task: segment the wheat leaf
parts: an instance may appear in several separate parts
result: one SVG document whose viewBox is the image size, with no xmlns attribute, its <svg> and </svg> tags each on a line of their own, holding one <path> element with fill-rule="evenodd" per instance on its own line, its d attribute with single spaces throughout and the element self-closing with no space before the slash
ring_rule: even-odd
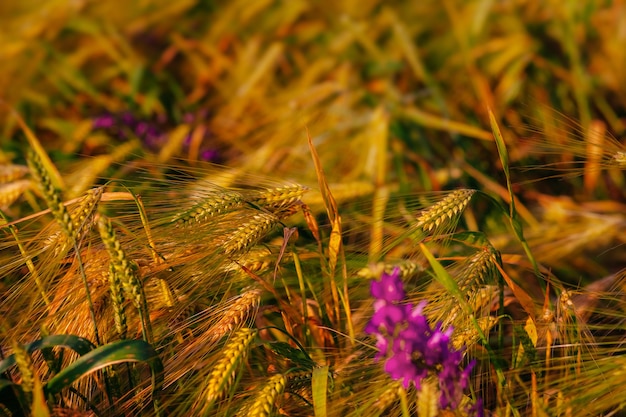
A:
<svg viewBox="0 0 626 417">
<path fill-rule="evenodd" d="M 91 373 L 101 369 L 115 364 L 129 362 L 145 362 L 150 366 L 152 373 L 153 395 L 157 393 L 160 389 L 163 381 L 163 365 L 157 353 L 151 345 L 142 340 L 122 340 L 99 347 L 83 355 L 48 381 L 45 387 L 46 394 L 55 394 L 69 386 L 75 381 Z"/>
<path fill-rule="evenodd" d="M 313 370 L 312 381 L 312 388 L 314 408 L 314 413 L 315 417 L 327 417 L 327 403 L 328 381 L 328 376 L 329 366 L 323 366 Z"/>
</svg>

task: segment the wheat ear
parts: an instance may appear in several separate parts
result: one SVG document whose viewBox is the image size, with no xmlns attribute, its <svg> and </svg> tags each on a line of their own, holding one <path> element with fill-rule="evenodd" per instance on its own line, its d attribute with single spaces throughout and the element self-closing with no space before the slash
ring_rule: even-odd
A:
<svg viewBox="0 0 626 417">
<path fill-rule="evenodd" d="M 83 233 L 88 230 L 91 229 L 97 208 L 103 195 L 104 189 L 103 187 L 98 187 L 87 191 L 84 197 L 80 199 L 79 204 L 70 210 L 70 216 L 74 227 L 79 233 Z"/>
<path fill-rule="evenodd" d="M 495 248 L 489 246 L 480 250 L 463 262 L 462 273 L 458 280 L 459 289 L 464 292 L 473 291 L 485 285 L 495 285 L 495 275 L 497 272 L 496 263 L 497 261 Z"/>
<path fill-rule="evenodd" d="M 279 217 L 271 213 L 257 212 L 251 219 L 245 222 L 233 232 L 226 236 L 223 242 L 222 248 L 225 254 L 230 255 L 244 251 L 248 249 L 253 245 L 259 242 L 272 228 L 280 222 Z"/>
<path fill-rule="evenodd" d="M 87 191 L 85 195 L 80 199 L 77 206 L 67 209 L 69 214 L 72 235 L 57 233 L 50 236 L 46 241 L 46 247 L 53 247 L 55 255 L 63 253 L 72 245 L 79 240 L 81 236 L 87 232 L 92 228 L 96 210 L 103 194 L 104 188 L 98 187 Z"/>
<path fill-rule="evenodd" d="M 262 291 L 261 289 L 251 289 L 242 294 L 233 301 L 228 303 L 229 307 L 222 315 L 216 324 L 209 330 L 211 334 L 211 338 L 215 340 L 219 339 L 227 333 L 233 331 L 235 327 L 239 326 L 255 314 L 260 302 Z"/>
<path fill-rule="evenodd" d="M 4 208 L 8 207 L 16 201 L 25 191 L 31 187 L 32 183 L 30 180 L 18 180 L 8 183 L 4 184 L 0 184 L 0 207 Z"/>
<path fill-rule="evenodd" d="M 110 221 L 106 216 L 101 215 L 98 221 L 98 229 L 103 243 L 110 257 L 110 262 L 109 278 L 111 285 L 121 285 L 127 296 L 131 299 L 139 314 L 142 324 L 142 331 L 144 340 L 150 341 L 151 337 L 151 328 L 148 315 L 147 305 L 141 281 L 138 275 L 138 267 L 132 260 L 128 259 L 126 254 L 121 244 L 114 231 Z M 122 325 L 124 318 L 121 316 L 116 318 L 116 326 L 118 319 Z M 119 294 L 116 288 L 112 294 Z M 123 332 L 123 326 L 117 330 Z"/>
<path fill-rule="evenodd" d="M 249 348 L 257 333 L 257 329 L 241 328 L 234 333 L 222 350 L 221 356 L 217 361 L 207 380 L 204 398 L 206 410 L 209 410 L 215 401 L 220 398 L 233 382 L 237 373 L 239 366 L 247 355 Z"/>
<path fill-rule="evenodd" d="M 470 189 L 459 189 L 448 194 L 445 198 L 426 209 L 417 217 L 417 221 L 416 228 L 428 233 L 433 231 L 438 228 L 443 227 L 448 223 L 454 223 L 458 217 L 467 206 L 476 190 Z"/>
<path fill-rule="evenodd" d="M 108 276 L 109 282 L 109 287 L 111 296 L 111 300 L 114 313 L 114 320 L 116 329 L 120 338 L 124 339 L 126 336 L 128 328 L 126 314 L 124 308 L 124 298 L 120 276 L 117 272 L 113 264 L 110 264 Z"/>
<path fill-rule="evenodd" d="M 272 211 L 285 208 L 300 200 L 300 199 L 308 189 L 307 187 L 297 184 L 280 187 L 270 188 L 256 193 L 248 200 L 252 204 Z"/>
<path fill-rule="evenodd" d="M 626 169 L 626 151 L 616 151 L 611 160 L 614 164 L 616 164 L 619 168 Z"/>
<path fill-rule="evenodd" d="M 29 172 L 29 168 L 27 166 L 10 164 L 0 164 L 0 183 L 9 183 L 19 179 L 25 176 Z"/>
<path fill-rule="evenodd" d="M 23 346 L 16 342 L 14 342 L 12 347 L 15 360 L 21 376 L 21 387 L 23 391 L 27 396 L 31 396 L 35 386 L 35 380 L 36 376 L 31 356 L 24 348 Z"/>
<path fill-rule="evenodd" d="M 62 204 L 61 191 L 54 186 L 50 175 L 39 157 L 32 149 L 28 154 L 27 162 L 30 169 L 31 174 L 39 186 L 48 207 L 56 220 L 61 227 L 67 237 L 73 238 L 74 234 L 74 226 L 66 207 Z"/>
<path fill-rule="evenodd" d="M 399 400 L 399 396 L 400 392 L 403 388 L 400 382 L 394 381 L 390 385 L 386 390 L 379 395 L 374 404 L 377 412 L 376 415 L 380 415 L 390 408 L 394 403 Z"/>
<path fill-rule="evenodd" d="M 277 374 L 270 377 L 256 397 L 255 401 L 250 407 L 245 409 L 244 413 L 240 413 L 241 416 L 260 417 L 269 417 L 274 407 L 275 402 L 278 396 L 282 394 L 285 388 L 286 382 L 285 376 L 281 374 Z"/>
<path fill-rule="evenodd" d="M 417 395 L 417 415 L 421 417 L 435 417 L 439 415 L 439 401 L 440 393 L 432 379 L 423 379 L 420 385 L 420 389 Z"/>
<path fill-rule="evenodd" d="M 188 209 L 175 215 L 172 221 L 182 226 L 188 226 L 194 223 L 201 223 L 212 217 L 233 211 L 242 207 L 245 202 L 243 197 L 240 193 L 233 191 L 219 192 L 211 193 Z"/>
<path fill-rule="evenodd" d="M 103 243 L 109 254 L 111 262 L 110 266 L 112 271 L 118 276 L 123 288 L 138 309 L 141 309 L 141 285 L 138 281 L 137 272 L 137 268 L 133 261 L 129 260 L 117 237 L 110 221 L 107 217 L 101 215 L 98 221 L 98 229 Z"/>
<path fill-rule="evenodd" d="M 422 263 L 411 260 L 405 260 L 400 262 L 391 264 L 392 263 L 381 263 L 365 267 L 361 269 L 357 272 L 357 275 L 363 278 L 374 279 L 379 277 L 381 273 L 392 274 L 397 267 L 399 270 L 399 276 L 403 279 L 408 279 L 416 276 L 425 271 L 424 265 Z"/>
</svg>

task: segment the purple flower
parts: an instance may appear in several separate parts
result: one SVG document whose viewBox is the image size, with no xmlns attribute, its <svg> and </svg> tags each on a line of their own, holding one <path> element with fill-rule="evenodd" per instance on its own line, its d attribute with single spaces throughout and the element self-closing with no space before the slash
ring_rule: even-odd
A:
<svg viewBox="0 0 626 417">
<path fill-rule="evenodd" d="M 105 114 L 97 117 L 93 119 L 93 128 L 96 129 L 106 129 L 114 127 L 114 126 L 116 122 L 115 117 L 109 114 Z"/>
<path fill-rule="evenodd" d="M 364 329 L 366 333 L 376 335 L 378 351 L 376 360 L 386 357 L 384 369 L 393 379 L 401 381 L 406 389 L 412 382 L 419 391 L 422 379 L 430 375 L 438 376 L 441 409 L 449 408 L 456 409 L 460 404 L 464 392 L 469 386 L 469 377 L 475 362 L 471 362 L 465 368 L 461 367 L 464 351 L 451 348 L 452 327 L 443 330 L 440 322 L 433 329 L 423 314 L 427 301 L 422 301 L 416 306 L 406 302 L 406 294 L 397 268 L 390 274 L 383 273 L 380 281 L 371 281 L 371 294 L 375 299 L 373 316 Z M 482 403 L 477 402 L 472 410 L 475 415 L 482 415 Z"/>
<path fill-rule="evenodd" d="M 405 298 L 406 294 L 404 290 L 402 282 L 399 275 L 400 271 L 399 268 L 395 268 L 391 274 L 383 273 L 380 281 L 372 281 L 371 286 L 371 294 L 374 298 L 391 302 L 395 302 L 403 300 Z"/>
</svg>

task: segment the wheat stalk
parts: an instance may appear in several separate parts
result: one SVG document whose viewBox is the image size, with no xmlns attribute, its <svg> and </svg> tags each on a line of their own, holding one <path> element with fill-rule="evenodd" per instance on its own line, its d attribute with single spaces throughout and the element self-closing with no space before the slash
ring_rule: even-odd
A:
<svg viewBox="0 0 626 417">
<path fill-rule="evenodd" d="M 285 376 L 281 374 L 277 374 L 270 377 L 256 397 L 256 398 L 250 407 L 245 407 L 242 413 L 238 413 L 237 415 L 255 417 L 269 417 L 271 412 L 274 408 L 274 404 L 278 396 L 282 394 L 285 388 L 286 382 Z"/>
<path fill-rule="evenodd" d="M 247 355 L 251 343 L 254 339 L 257 333 L 257 329 L 241 328 L 234 333 L 222 350 L 221 356 L 217 361 L 207 380 L 204 396 L 205 404 L 205 410 L 208 412 L 215 401 L 220 398 L 234 380 L 239 366 Z"/>
<path fill-rule="evenodd" d="M 452 192 L 440 201 L 426 209 L 417 217 L 417 222 L 413 227 L 428 233 L 449 223 L 454 223 L 458 217 L 468 205 L 472 197 L 476 192 L 476 190 L 470 189 L 460 189 Z"/>
</svg>

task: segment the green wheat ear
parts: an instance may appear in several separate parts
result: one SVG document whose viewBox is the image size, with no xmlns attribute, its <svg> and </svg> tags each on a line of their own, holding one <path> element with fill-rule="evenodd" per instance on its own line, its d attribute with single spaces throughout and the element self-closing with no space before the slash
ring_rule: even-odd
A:
<svg viewBox="0 0 626 417">
<path fill-rule="evenodd" d="M 244 206 L 245 201 L 241 193 L 233 191 L 226 191 L 210 193 L 207 197 L 202 199 L 187 209 L 175 215 L 172 221 L 181 226 L 190 226 L 196 223 L 202 223 L 215 216 L 231 212 Z"/>
<path fill-rule="evenodd" d="M 75 229 L 69 213 L 62 202 L 61 189 L 57 187 L 50 172 L 46 167 L 39 154 L 32 150 L 29 150 L 27 157 L 28 166 L 35 181 L 38 185 L 47 205 L 55 219 L 62 229 L 67 237 L 73 238 Z"/>
<path fill-rule="evenodd" d="M 119 303 L 116 309 L 116 318 L 115 316 L 116 328 L 122 337 L 125 333 L 125 317 L 121 303 L 124 299 L 121 295 L 122 289 L 126 295 L 133 303 L 138 312 L 141 319 L 143 338 L 147 341 L 151 341 L 151 328 L 147 305 L 142 283 L 138 274 L 138 268 L 135 262 L 129 259 L 114 231 L 110 220 L 106 216 L 100 215 L 98 222 L 98 229 L 100 233 L 101 239 L 109 255 L 110 259 L 109 277 L 110 287 L 116 287 L 111 291 L 114 298 L 114 309 L 116 304 Z"/>
</svg>

